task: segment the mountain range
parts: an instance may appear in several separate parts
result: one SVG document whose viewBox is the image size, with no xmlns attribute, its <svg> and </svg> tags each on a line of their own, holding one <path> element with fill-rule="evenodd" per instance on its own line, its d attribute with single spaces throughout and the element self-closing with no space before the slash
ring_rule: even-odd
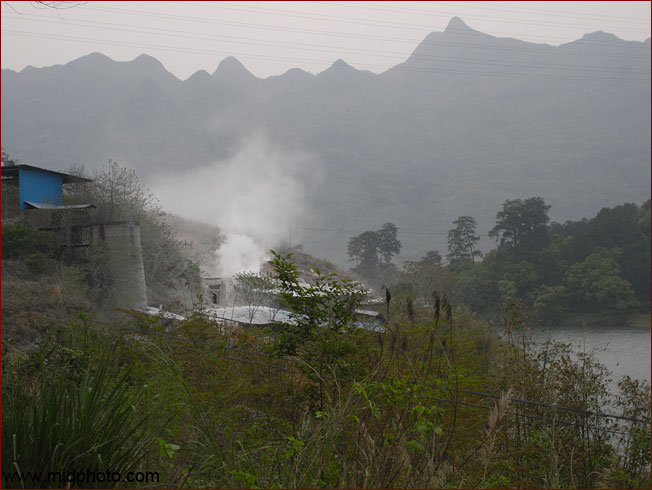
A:
<svg viewBox="0 0 652 490">
<path fill-rule="evenodd" d="M 398 226 L 405 259 L 415 259 L 429 250 L 446 251 L 446 234 L 458 216 L 471 214 L 485 238 L 505 200 L 541 196 L 552 206 L 550 214 L 556 222 L 595 215 L 600 208 L 630 201 L 641 203 L 650 196 L 650 38 L 643 42 L 626 41 L 604 31 L 587 34 L 580 39 L 558 46 L 495 37 L 474 30 L 455 17 L 443 32 L 429 33 L 407 60 L 380 74 L 358 70 L 341 60 L 316 75 L 294 68 L 281 75 L 258 79 L 233 56 L 222 60 L 212 74 L 200 70 L 186 80 L 179 80 L 154 58 L 145 54 L 129 62 L 118 62 L 96 52 L 62 65 L 18 71 L 2 69 L 2 148 L 23 162 L 55 169 L 84 165 L 90 169 L 113 159 L 136 170 L 145 184 L 164 174 L 182 178 L 188 172 L 233 156 L 245 138 L 261 133 L 281 149 L 314 154 L 321 176 L 316 186 L 309 182 L 311 211 L 303 222 L 292 224 L 309 252 L 344 264 L 348 238 L 391 221 Z M 484 248 L 492 246 L 484 237 Z"/>
</svg>

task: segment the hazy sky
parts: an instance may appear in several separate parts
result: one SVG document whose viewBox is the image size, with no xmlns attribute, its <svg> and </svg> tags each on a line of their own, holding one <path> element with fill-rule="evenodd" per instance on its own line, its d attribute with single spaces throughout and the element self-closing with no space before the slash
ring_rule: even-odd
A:
<svg viewBox="0 0 652 490">
<path fill-rule="evenodd" d="M 116 60 L 131 60 L 143 52 L 158 58 L 170 72 L 183 80 L 201 68 L 212 74 L 221 59 L 233 54 L 258 77 L 280 74 L 295 66 L 313 73 L 321 72 L 340 57 L 357 68 L 381 72 L 405 60 L 421 40 L 430 32 L 443 30 L 452 16 L 459 16 L 472 28 L 500 37 L 513 37 L 527 41 L 557 45 L 580 38 L 583 34 L 600 30 L 613 33 L 622 39 L 642 41 L 650 36 L 650 2 L 276 2 L 186 2 L 176 1 L 154 2 L 56 2 L 64 5 L 58 9 L 42 8 L 32 2 L 9 2 L 1 3 L 2 67 L 20 70 L 29 65 L 39 67 L 65 63 L 91 52 L 101 52 Z"/>
</svg>

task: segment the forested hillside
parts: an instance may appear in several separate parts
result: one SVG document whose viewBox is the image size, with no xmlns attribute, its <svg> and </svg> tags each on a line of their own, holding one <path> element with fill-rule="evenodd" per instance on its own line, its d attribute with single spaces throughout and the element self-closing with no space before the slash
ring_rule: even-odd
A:
<svg viewBox="0 0 652 490">
<path fill-rule="evenodd" d="M 382 232 L 369 231 L 349 239 L 349 251 L 354 271 L 377 287 L 393 283 L 393 293 L 401 292 L 405 297 L 429 304 L 435 291 L 442 292 L 475 311 L 502 324 L 504 315 L 514 304 L 527 313 L 531 321 L 549 324 L 591 322 L 595 324 L 615 325 L 633 321 L 641 314 L 641 325 L 648 325 L 650 306 L 650 199 L 641 205 L 628 203 L 600 210 L 594 218 L 550 224 L 550 206 L 541 198 L 507 200 L 496 214 L 496 224 L 489 234 L 495 239 L 496 247 L 484 255 L 477 249 L 479 238 L 476 231 L 477 224 L 473 216 L 459 216 L 448 233 L 448 253 L 432 250 L 416 261 L 408 261 L 402 269 L 390 261 L 382 259 L 382 252 L 388 248 L 382 239 Z M 393 250 L 401 247 L 400 230 L 394 230 L 393 238 L 398 244 Z"/>
<path fill-rule="evenodd" d="M 485 251 L 492 246 L 484 234 L 493 226 L 493 210 L 516 196 L 539 195 L 552 205 L 554 221 L 577 220 L 602 208 L 626 201 L 641 202 L 648 197 L 650 180 L 650 42 L 628 42 L 601 31 L 557 47 L 488 36 L 453 18 L 445 31 L 429 34 L 406 61 L 381 74 L 357 70 L 340 59 L 324 72 L 315 75 L 295 69 L 278 76 L 258 80 L 235 57 L 222 60 L 213 74 L 198 72 L 184 82 L 174 77 L 155 59 L 145 54 L 130 62 L 117 62 L 96 53 L 59 66 L 2 71 L 2 111 L 3 147 L 22 162 L 62 169 L 83 164 L 90 169 L 113 158 L 137 170 L 144 182 L 155 190 L 158 180 L 166 176 L 189 179 L 214 166 L 218 177 L 227 160 L 260 134 L 281 152 L 302 152 L 317 168 L 303 173 L 296 168 L 283 170 L 308 190 L 304 216 L 292 222 L 296 236 L 314 254 L 344 263 L 346 250 L 341 230 L 368 230 L 390 221 L 405 231 L 403 257 L 413 260 L 432 248 L 446 248 L 446 228 L 458 215 L 474 215 L 483 238 L 479 246 Z"/>
</svg>

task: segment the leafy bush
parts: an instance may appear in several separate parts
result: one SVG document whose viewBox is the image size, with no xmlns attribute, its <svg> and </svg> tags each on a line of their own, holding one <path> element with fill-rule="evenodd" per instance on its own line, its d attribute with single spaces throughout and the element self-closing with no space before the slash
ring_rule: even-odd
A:
<svg viewBox="0 0 652 490">
<path fill-rule="evenodd" d="M 48 471 L 68 476 L 72 472 L 118 472 L 124 475 L 138 466 L 151 439 L 144 425 L 148 417 L 146 413 L 137 413 L 127 386 L 128 372 L 115 379 L 109 371 L 109 357 L 101 360 L 94 373 L 87 371 L 79 385 L 71 385 L 65 377 L 55 374 L 43 375 L 39 386 L 26 404 L 20 393 L 10 389 L 3 393 L 2 434 L 2 486 L 7 488 L 17 484 L 21 486 L 21 481 L 8 481 L 5 476 L 17 472 L 24 476 L 30 471 L 33 478 L 25 481 L 22 485 L 44 488 L 59 488 L 63 485 L 104 488 L 118 485 L 122 482 L 73 482 L 48 481 Z"/>
<path fill-rule="evenodd" d="M 40 252 L 36 252 L 29 255 L 25 258 L 25 263 L 30 271 L 35 274 L 42 274 L 48 271 L 48 265 L 47 260 L 44 254 Z"/>
<path fill-rule="evenodd" d="M 40 231 L 30 227 L 18 224 L 7 224 L 2 226 L 2 259 L 22 259 L 34 253 L 40 252 L 47 256 L 52 256 L 57 243 L 50 232 Z"/>
<path fill-rule="evenodd" d="M 36 237 L 33 229 L 22 225 L 7 224 L 2 226 L 2 250 L 1 254 L 3 259 L 14 259 L 23 257 L 27 254 L 32 253 L 36 250 Z"/>
</svg>

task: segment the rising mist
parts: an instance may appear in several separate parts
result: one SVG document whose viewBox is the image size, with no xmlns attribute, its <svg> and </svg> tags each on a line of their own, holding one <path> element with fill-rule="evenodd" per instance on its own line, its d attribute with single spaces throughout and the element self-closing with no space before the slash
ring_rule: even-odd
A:
<svg viewBox="0 0 652 490">
<path fill-rule="evenodd" d="M 300 221 L 304 221 L 310 216 L 309 199 L 310 189 L 317 183 L 319 175 L 314 157 L 307 153 L 285 150 L 264 136 L 256 135 L 243 140 L 235 156 L 184 172 L 181 177 L 169 175 L 153 180 L 152 189 L 167 211 L 218 226 L 224 236 L 221 246 L 216 250 L 214 268 L 205 272 L 228 278 L 239 271 L 258 271 L 261 263 L 267 260 L 270 248 L 287 243 L 289 226 Z"/>
</svg>

